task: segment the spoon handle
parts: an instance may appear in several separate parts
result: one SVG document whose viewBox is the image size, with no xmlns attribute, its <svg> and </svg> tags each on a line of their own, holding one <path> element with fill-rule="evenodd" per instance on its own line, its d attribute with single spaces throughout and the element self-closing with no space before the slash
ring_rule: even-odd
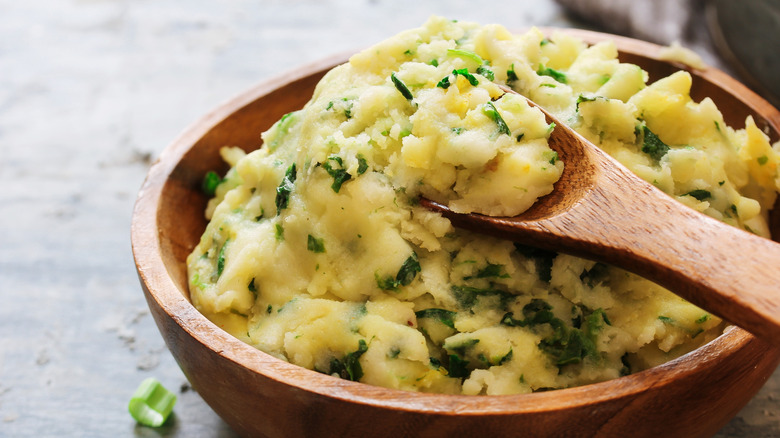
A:
<svg viewBox="0 0 780 438">
<path fill-rule="evenodd" d="M 665 287 L 695 304 L 743 328 L 774 345 L 780 345 L 780 244 L 725 224 L 683 205 L 635 175 L 600 150 L 587 151 L 591 157 L 597 182 L 589 187 L 584 195 L 563 214 L 528 220 L 522 215 L 515 218 L 488 218 L 495 227 L 494 234 L 517 241 L 609 263 L 640 275 Z M 469 228 L 486 231 L 484 215 Z M 455 222 L 469 219 L 470 215 L 449 216 Z"/>
</svg>

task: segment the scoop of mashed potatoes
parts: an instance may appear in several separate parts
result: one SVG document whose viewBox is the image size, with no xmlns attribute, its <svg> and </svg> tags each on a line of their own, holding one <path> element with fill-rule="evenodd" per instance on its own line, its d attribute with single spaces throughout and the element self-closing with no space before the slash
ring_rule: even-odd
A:
<svg viewBox="0 0 780 438">
<path fill-rule="evenodd" d="M 262 135 L 264 146 L 246 155 L 238 148 L 223 148 L 223 157 L 232 167 L 217 188 L 205 214 L 211 221 L 188 261 L 192 302 L 202 313 L 236 337 L 276 357 L 321 372 L 364 383 L 416 391 L 471 394 L 509 394 L 570 387 L 622 376 L 675 358 L 716 337 L 722 330 L 721 320 L 648 281 L 611 266 L 455 229 L 447 219 L 416 204 L 421 196 L 449 204 L 455 211 L 514 216 L 550 191 L 565 166 L 546 143 L 553 126 L 521 97 L 503 93 L 496 84 L 506 85 L 542 105 L 648 181 L 694 209 L 763 236 L 768 236 L 767 213 L 778 191 L 778 150 L 748 117 L 745 130 L 728 128 L 712 100 L 690 100 L 691 75 L 683 71 L 649 85 L 646 73 L 637 66 L 618 62 L 614 43 L 587 44 L 561 33 L 546 37 L 536 29 L 515 36 L 499 25 L 484 26 L 432 17 L 423 27 L 404 32 L 356 55 L 324 76 L 306 107 L 286 115 Z"/>
</svg>

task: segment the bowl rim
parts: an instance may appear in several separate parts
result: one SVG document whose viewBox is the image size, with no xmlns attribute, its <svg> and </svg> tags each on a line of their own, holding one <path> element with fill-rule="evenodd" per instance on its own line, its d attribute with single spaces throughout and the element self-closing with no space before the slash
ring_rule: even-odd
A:
<svg viewBox="0 0 780 438">
<path fill-rule="evenodd" d="M 730 326 L 716 339 L 676 359 L 636 373 L 606 381 L 552 391 L 523 394 L 478 396 L 414 392 L 349 381 L 304 368 L 274 357 L 230 335 L 200 313 L 188 299 L 188 291 L 180 289 L 172 279 L 161 256 L 162 251 L 157 213 L 167 179 L 193 145 L 216 126 L 236 112 L 276 89 L 321 71 L 325 71 L 347 60 L 353 51 L 330 56 L 261 82 L 218 106 L 183 130 L 163 151 L 151 167 L 138 193 L 132 214 L 131 245 L 138 275 L 148 300 L 153 300 L 167 316 L 201 345 L 235 364 L 274 381 L 324 397 L 390 409 L 447 415 L 507 415 L 528 414 L 555 409 L 564 410 L 599 404 L 604 401 L 626 398 L 650 388 L 668 384 L 706 367 L 716 366 L 718 359 L 736 352 L 757 338 L 738 327 Z M 693 72 L 721 85 L 723 89 L 756 109 L 776 131 L 780 133 L 780 112 L 748 88 L 722 71 L 712 67 L 695 71 L 688 66 L 671 62 L 676 67 Z M 658 59 L 662 46 L 639 40 L 587 30 L 545 27 L 541 29 L 546 35 L 558 30 L 591 44 L 608 39 L 614 41 L 621 52 L 632 50 L 643 56 Z"/>
</svg>

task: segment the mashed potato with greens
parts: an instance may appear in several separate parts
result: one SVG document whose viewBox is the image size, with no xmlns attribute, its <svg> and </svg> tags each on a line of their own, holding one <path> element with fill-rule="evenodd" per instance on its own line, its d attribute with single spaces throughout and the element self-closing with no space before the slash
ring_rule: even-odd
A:
<svg viewBox="0 0 780 438">
<path fill-rule="evenodd" d="M 221 155 L 233 166 L 218 186 L 206 213 L 211 222 L 188 260 L 192 303 L 207 317 L 243 341 L 281 359 L 314 370 L 370 384 L 416 391 L 473 394 L 507 394 L 568 387 L 614 378 L 670 360 L 718 336 L 722 321 L 647 280 L 610 266 L 457 229 L 438 214 L 417 206 L 421 196 L 447 203 L 456 211 L 515 216 L 551 190 L 565 165 L 546 144 L 553 127 L 520 96 L 505 94 L 496 84 L 507 85 L 545 107 L 645 179 L 693 209 L 763 236 L 768 236 L 767 211 L 776 198 L 778 150 L 748 117 L 745 130 L 729 128 L 711 100 L 694 103 L 690 97 L 691 75 L 681 71 L 648 86 L 646 73 L 637 66 L 618 62 L 615 44 L 607 42 L 590 46 L 563 33 L 546 37 L 536 29 L 516 37 L 499 25 L 482 26 L 434 17 L 421 28 L 410 30 L 365 50 L 326 74 L 306 107 L 286 115 L 262 135 L 264 147 L 246 155 L 238 148 L 224 148 Z"/>
</svg>

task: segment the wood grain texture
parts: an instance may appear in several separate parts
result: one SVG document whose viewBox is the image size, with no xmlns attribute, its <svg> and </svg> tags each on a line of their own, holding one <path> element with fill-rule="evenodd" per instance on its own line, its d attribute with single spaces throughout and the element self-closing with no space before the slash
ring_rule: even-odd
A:
<svg viewBox="0 0 780 438">
<path fill-rule="evenodd" d="M 780 362 L 780 351 L 740 329 L 731 327 L 718 339 L 687 355 L 659 367 L 611 381 L 569 389 L 527 395 L 475 397 L 410 393 L 351 382 L 307 370 L 274 358 L 230 336 L 197 312 L 187 300 L 185 255 L 194 247 L 206 223 L 202 218 L 205 199 L 198 188 L 204 171 L 222 166 L 217 150 L 221 145 L 234 144 L 249 150 L 259 147 L 258 132 L 307 100 L 318 77 L 344 57 L 329 60 L 254 88 L 241 97 L 221 107 L 191 127 L 170 146 L 151 169 L 135 206 L 132 230 L 133 253 L 148 304 L 167 345 L 196 390 L 231 427 L 244 436 L 463 436 L 474 435 L 579 436 L 667 436 L 702 437 L 714 435 L 757 391 Z M 640 65 L 653 70 L 655 62 L 647 57 Z"/>
</svg>

